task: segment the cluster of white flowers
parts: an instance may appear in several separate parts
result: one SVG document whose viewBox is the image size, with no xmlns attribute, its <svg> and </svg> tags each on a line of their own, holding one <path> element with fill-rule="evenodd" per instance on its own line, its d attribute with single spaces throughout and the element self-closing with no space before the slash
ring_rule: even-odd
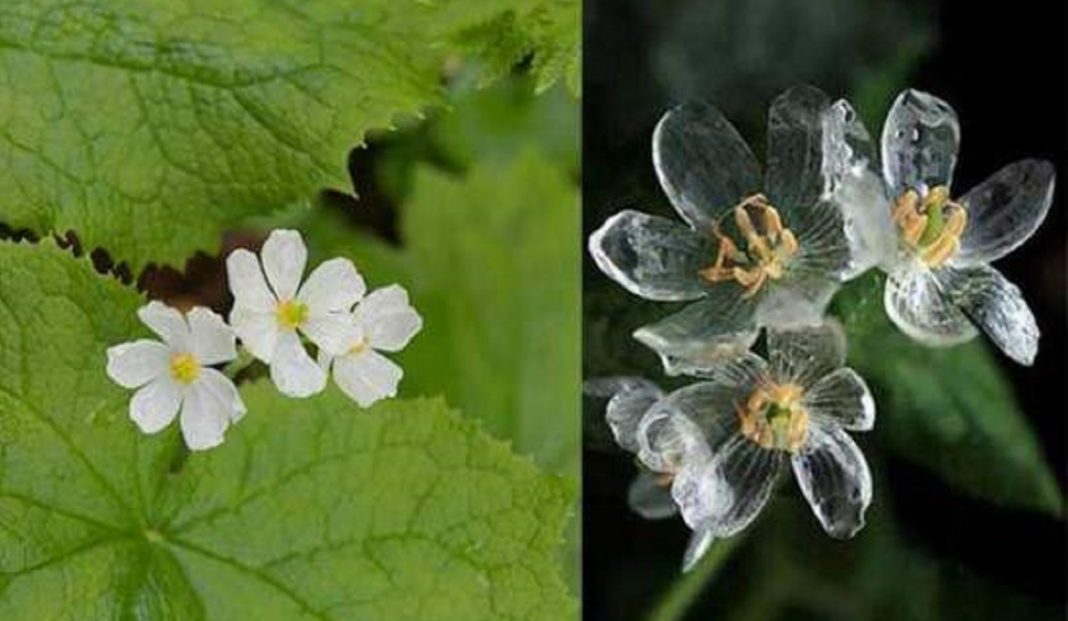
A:
<svg viewBox="0 0 1068 621">
<path fill-rule="evenodd" d="M 229 425 L 238 421 L 247 411 L 233 380 L 214 367 L 237 359 L 237 339 L 251 355 L 269 365 L 271 380 L 280 392 L 291 397 L 308 397 L 324 390 L 331 370 L 338 387 L 362 407 L 395 395 L 403 374 L 401 368 L 379 352 L 399 352 L 422 327 L 422 318 L 409 303 L 406 291 L 396 284 L 366 294 L 365 282 L 349 259 L 337 258 L 321 263 L 302 284 L 308 252 L 298 231 L 274 230 L 263 245 L 259 258 L 247 249 L 234 250 L 226 261 L 229 285 L 235 299 L 228 323 L 209 309 L 196 306 L 186 314 L 155 300 L 138 310 L 139 319 L 163 341 L 143 339 L 110 347 L 107 352 L 107 375 L 124 388 L 137 389 L 129 406 L 130 417 L 144 433 L 155 433 L 178 417 L 185 442 L 192 451 L 219 446 Z M 317 348 L 317 360 L 308 352 L 304 338 Z"/>
<path fill-rule="evenodd" d="M 614 215 L 589 237 L 589 251 L 602 271 L 631 292 L 649 300 L 693 302 L 677 313 L 635 331 L 634 337 L 658 353 L 668 375 L 690 375 L 701 380 L 666 395 L 653 383 L 641 378 L 610 378 L 587 381 L 587 392 L 608 399 L 606 418 L 620 447 L 636 454 L 645 469 L 629 489 L 630 506 L 646 518 L 663 518 L 679 513 L 694 532 L 683 566 L 689 568 L 716 538 L 729 537 L 749 525 L 769 498 L 787 458 L 805 497 L 828 535 L 845 539 L 860 531 L 871 496 L 871 478 L 865 458 L 846 432 L 871 430 L 876 406 L 862 377 L 845 366 L 846 343 L 839 324 L 823 315 L 840 284 L 876 266 L 888 275 L 884 299 L 887 316 L 908 336 L 926 345 L 945 346 L 972 339 L 981 329 L 1008 357 L 1030 365 L 1037 353 L 1038 327 L 1018 289 L 988 264 L 1022 244 L 1043 222 L 1053 198 L 1054 170 L 1047 161 L 1025 160 L 1011 164 L 959 198 L 952 198 L 950 187 L 960 136 L 956 115 L 946 102 L 910 89 L 897 97 L 885 121 L 879 155 L 848 101 L 833 102 L 815 87 L 796 87 L 780 95 L 770 108 L 766 172 L 762 176 L 751 150 L 721 113 L 707 104 L 686 104 L 664 114 L 653 135 L 653 161 L 663 189 L 685 223 L 628 210 Z M 767 359 L 750 352 L 763 332 Z"/>
</svg>

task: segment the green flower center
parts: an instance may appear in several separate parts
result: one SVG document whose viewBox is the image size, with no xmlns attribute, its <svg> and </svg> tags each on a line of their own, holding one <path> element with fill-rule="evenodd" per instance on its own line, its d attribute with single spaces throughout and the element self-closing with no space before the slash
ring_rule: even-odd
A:
<svg viewBox="0 0 1068 621">
<path fill-rule="evenodd" d="M 170 371 L 171 375 L 177 382 L 187 385 L 195 381 L 199 374 L 200 370 L 200 366 L 195 357 L 190 353 L 174 354 L 170 361 Z"/>
<path fill-rule="evenodd" d="M 280 301 L 277 307 L 276 314 L 278 325 L 284 329 L 292 330 L 301 325 L 307 318 L 308 312 L 308 308 L 306 304 L 293 300 Z"/>
</svg>

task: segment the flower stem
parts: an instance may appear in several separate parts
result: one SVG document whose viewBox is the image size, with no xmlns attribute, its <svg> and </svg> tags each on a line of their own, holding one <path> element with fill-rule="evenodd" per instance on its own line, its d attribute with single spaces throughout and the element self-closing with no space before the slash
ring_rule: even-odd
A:
<svg viewBox="0 0 1068 621">
<path fill-rule="evenodd" d="M 717 541 L 713 544 L 697 564 L 688 572 L 682 575 L 670 588 L 647 617 L 647 621 L 677 621 L 683 618 L 687 612 L 740 543 L 744 539 L 744 535 L 738 535 L 731 538 Z"/>
</svg>

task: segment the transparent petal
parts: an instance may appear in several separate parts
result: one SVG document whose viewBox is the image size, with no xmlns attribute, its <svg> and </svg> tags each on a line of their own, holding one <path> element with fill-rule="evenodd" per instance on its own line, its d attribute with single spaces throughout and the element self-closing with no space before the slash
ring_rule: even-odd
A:
<svg viewBox="0 0 1068 621">
<path fill-rule="evenodd" d="M 391 285 L 372 292 L 358 304 L 354 312 L 354 322 L 362 328 L 372 347 L 379 350 L 392 352 L 402 350 L 422 327 L 423 323 L 422 317 L 410 306 L 407 293 L 404 288 L 398 285 Z"/>
<path fill-rule="evenodd" d="M 295 298 L 307 260 L 307 250 L 300 233 L 294 230 L 277 229 L 272 231 L 260 251 L 264 272 L 273 291 L 279 300 L 289 300 Z"/>
<path fill-rule="evenodd" d="M 673 495 L 687 524 L 692 528 L 707 526 L 719 537 L 729 537 L 741 531 L 755 519 L 771 495 L 783 462 L 783 451 L 764 449 L 740 435 L 735 435 L 716 452 L 713 457 L 701 466 L 698 473 L 673 486 Z"/>
<path fill-rule="evenodd" d="M 837 281 L 820 275 L 791 274 L 791 277 L 771 284 L 763 296 L 758 301 L 754 317 L 756 324 L 761 327 L 778 328 L 791 328 L 818 325 L 822 321 L 827 306 L 840 285 Z"/>
<path fill-rule="evenodd" d="M 297 298 L 306 303 L 313 312 L 348 312 L 366 293 L 366 284 L 351 260 L 344 258 L 335 258 L 323 262 L 313 270 L 297 294 Z"/>
<path fill-rule="evenodd" d="M 1037 353 L 1040 332 L 1033 314 L 1023 297 L 1018 287 L 1010 282 L 994 268 L 986 265 L 961 268 L 948 267 L 939 271 L 938 276 L 950 300 L 976 325 L 983 330 L 995 345 L 1016 362 L 1025 365 L 1031 365 Z"/>
<path fill-rule="evenodd" d="M 960 132 L 957 114 L 945 101 L 924 92 L 910 89 L 901 93 L 894 102 L 884 125 L 881 142 L 881 155 L 885 180 L 893 198 L 898 196 L 908 189 L 924 190 L 938 186 L 950 186 L 959 147 Z"/>
<path fill-rule="evenodd" d="M 687 572 L 694 567 L 709 549 L 716 538 L 710 526 L 700 526 L 694 530 L 689 540 L 684 554 L 682 566 L 682 571 Z"/>
<path fill-rule="evenodd" d="M 845 429 L 857 431 L 867 431 L 873 428 L 875 417 L 875 404 L 867 384 L 860 375 L 850 368 L 840 368 L 821 379 L 805 392 L 802 404 L 814 419 L 821 419 L 828 424 L 837 424 Z"/>
<path fill-rule="evenodd" d="M 129 408 L 129 416 L 144 433 L 155 433 L 166 427 L 176 416 L 182 401 L 182 391 L 180 385 L 168 375 L 162 375 L 140 388 L 132 397 Z"/>
<path fill-rule="evenodd" d="M 651 381 L 636 377 L 608 377 L 584 381 L 584 392 L 593 396 L 607 398 L 605 417 L 616 441 L 624 449 L 637 454 L 639 449 L 636 434 L 639 422 L 649 407 L 663 396 L 661 389 Z"/>
<path fill-rule="evenodd" d="M 653 136 L 653 162 L 663 190 L 682 217 L 698 231 L 711 231 L 712 222 L 746 197 L 759 191 L 761 186 L 760 171 L 756 160 L 748 146 L 735 129 L 717 109 L 707 103 L 694 102 L 681 105 L 667 112 L 658 123 Z"/>
<path fill-rule="evenodd" d="M 671 517 L 678 513 L 678 509 L 675 504 L 670 492 L 670 480 L 664 482 L 664 475 L 642 471 L 633 480 L 628 489 L 627 499 L 629 507 L 643 518 L 653 520 L 663 519 Z"/>
<path fill-rule="evenodd" d="M 657 352 L 665 363 L 665 371 L 671 376 L 681 371 L 707 368 L 746 352 L 757 337 L 757 327 L 754 321 L 756 305 L 755 300 L 742 298 L 743 289 L 731 283 L 720 283 L 705 299 L 692 303 L 681 311 L 657 322 L 640 327 L 633 335 L 635 339 Z"/>
<path fill-rule="evenodd" d="M 271 311 L 267 312 L 239 305 L 235 305 L 231 311 L 229 319 L 236 335 L 241 341 L 243 346 L 257 358 L 270 364 L 277 343 L 280 330 L 275 312 Z"/>
<path fill-rule="evenodd" d="M 801 277 L 808 279 L 822 278 L 838 280 L 854 268 L 849 239 L 847 234 L 843 212 L 838 204 L 828 199 L 821 199 L 812 203 L 795 208 L 793 214 L 783 217 L 783 224 L 793 232 L 798 242 L 798 252 L 790 260 L 788 266 L 790 279 Z"/>
<path fill-rule="evenodd" d="M 403 375 L 402 369 L 387 358 L 372 350 L 365 350 L 358 354 L 346 355 L 335 359 L 333 369 L 334 379 L 343 392 L 358 403 L 362 407 L 368 407 L 381 399 L 394 397 Z"/>
<path fill-rule="evenodd" d="M 791 88 L 780 95 L 773 101 L 769 109 L 766 184 L 767 196 L 787 222 L 791 222 L 796 211 L 804 209 L 817 202 L 825 188 L 823 169 L 823 124 L 824 114 L 830 106 L 830 99 L 819 89 L 806 85 Z"/>
<path fill-rule="evenodd" d="M 676 473 L 687 463 L 704 459 L 709 455 L 707 440 L 700 427 L 671 404 L 661 400 L 648 409 L 639 422 L 636 433 L 639 460 L 651 470 L 660 473 Z"/>
<path fill-rule="evenodd" d="M 760 370 L 754 363 L 758 361 L 762 365 L 763 361 L 753 354 L 747 354 L 741 358 L 719 367 L 714 380 L 694 383 L 676 390 L 652 405 L 647 415 L 651 420 L 659 416 L 680 418 L 694 423 L 701 434 L 702 441 L 696 455 L 705 456 L 736 433 L 738 426 L 737 408 L 744 404 L 760 380 L 742 379 L 743 374 L 753 377 L 762 377 Z"/>
<path fill-rule="evenodd" d="M 1055 178 L 1054 167 L 1049 162 L 1038 160 L 1023 160 L 1006 166 L 964 195 L 960 200 L 966 210 L 968 221 L 961 240 L 960 252 L 951 260 L 958 265 L 973 265 L 991 262 L 1004 256 L 1025 242 L 1039 227 L 1048 213 L 1053 197 Z"/>
<path fill-rule="evenodd" d="M 180 424 L 183 437 L 189 449 L 195 451 L 209 449 L 219 445 L 223 442 L 225 432 L 230 423 L 233 411 L 233 402 L 229 395 L 215 384 L 214 380 L 195 382 L 187 392 L 182 404 Z"/>
<path fill-rule="evenodd" d="M 182 352 L 190 352 L 189 327 L 184 316 L 178 310 L 158 301 L 151 301 L 146 305 L 139 308 L 137 313 L 140 320 L 163 340 L 165 344 L 175 351 Z"/>
<path fill-rule="evenodd" d="M 234 331 L 218 314 L 204 307 L 196 306 L 187 315 L 190 331 L 190 339 L 191 349 L 199 364 L 207 366 L 214 365 L 233 360 L 237 356 Z"/>
<path fill-rule="evenodd" d="M 704 295 L 711 285 L 699 276 L 699 271 L 711 265 L 715 257 L 714 243 L 678 222 L 632 210 L 624 210 L 608 218 L 603 225 L 590 236 L 588 244 L 590 254 L 600 269 L 630 292 L 647 299 L 665 301 L 693 300 Z"/>
<path fill-rule="evenodd" d="M 354 322 L 351 314 L 344 312 L 331 312 L 314 312 L 301 324 L 299 329 L 319 348 L 333 355 L 339 355 L 346 352 L 360 341 L 363 335 L 362 331 Z"/>
<path fill-rule="evenodd" d="M 278 333 L 276 346 L 270 359 L 270 378 L 279 391 L 288 396 L 302 398 L 321 392 L 326 384 L 326 373 L 308 354 L 295 331 L 287 330 Z"/>
<path fill-rule="evenodd" d="M 226 261 L 228 284 L 235 301 L 235 307 L 240 306 L 260 312 L 274 312 L 277 305 L 277 299 L 267 285 L 260 263 L 255 254 L 245 249 L 237 249 L 230 253 Z"/>
<path fill-rule="evenodd" d="M 767 344 L 772 376 L 780 383 L 795 383 L 806 389 L 813 385 L 825 376 L 844 365 L 846 354 L 846 342 L 844 333 L 839 323 L 832 319 L 828 319 L 817 326 L 785 330 L 769 329 L 767 333 Z"/>
<path fill-rule="evenodd" d="M 850 538 L 864 526 L 864 513 L 870 503 L 872 494 L 872 480 L 866 461 L 860 450 L 847 433 L 837 426 L 811 425 L 806 445 L 791 458 L 792 467 L 801 490 L 824 529 L 831 536 L 837 538 Z"/>
<path fill-rule="evenodd" d="M 157 341 L 145 339 L 134 341 L 108 347 L 106 373 L 110 378 L 124 388 L 137 388 L 168 372 L 168 363 L 171 352 L 168 347 Z"/>
<path fill-rule="evenodd" d="M 888 274 L 884 294 L 884 306 L 888 316 L 905 334 L 926 345 L 945 346 L 957 344 L 970 340 L 977 332 L 972 324 L 960 309 L 950 301 L 944 292 L 935 274 L 917 261 L 902 262 Z"/>
</svg>

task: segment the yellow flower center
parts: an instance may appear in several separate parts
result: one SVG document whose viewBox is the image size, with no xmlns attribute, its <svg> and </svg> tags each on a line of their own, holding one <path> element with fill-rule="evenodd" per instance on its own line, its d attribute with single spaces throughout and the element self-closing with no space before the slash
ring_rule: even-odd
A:
<svg viewBox="0 0 1068 621">
<path fill-rule="evenodd" d="M 803 446 L 807 437 L 809 418 L 807 411 L 800 404 L 803 394 L 803 388 L 793 383 L 783 384 L 766 383 L 753 392 L 745 404 L 738 405 L 738 415 L 740 420 L 741 432 L 746 438 L 766 449 L 775 449 L 796 452 Z"/>
<path fill-rule="evenodd" d="M 950 200 L 948 188 L 944 186 L 937 186 L 928 191 L 922 198 L 916 190 L 911 189 L 907 190 L 895 200 L 892 212 L 892 217 L 900 232 L 905 245 L 917 254 L 921 261 L 930 268 L 937 268 L 947 261 L 959 250 L 961 237 L 967 222 L 967 212 L 960 203 Z"/>
<path fill-rule="evenodd" d="M 172 377 L 180 383 L 188 385 L 192 383 L 198 377 L 200 370 L 200 366 L 195 357 L 190 353 L 183 353 L 173 355 L 170 360 L 170 372 Z"/>
<path fill-rule="evenodd" d="M 308 309 L 306 304 L 293 300 L 285 300 L 278 303 L 276 314 L 278 325 L 284 329 L 294 329 L 300 325 L 307 319 Z"/>
<path fill-rule="evenodd" d="M 362 338 L 353 345 L 346 351 L 346 355 L 353 355 L 358 354 L 362 352 L 368 348 L 369 344 L 365 338 Z"/>
<path fill-rule="evenodd" d="M 744 238 L 747 249 L 743 252 L 733 240 L 721 231 L 719 223 L 715 222 L 713 233 L 718 243 L 717 254 L 713 264 L 699 272 L 704 279 L 712 283 L 725 282 L 736 282 L 745 288 L 744 299 L 756 295 L 768 280 L 777 280 L 783 276 L 787 263 L 798 252 L 799 246 L 797 239 L 790 229 L 785 228 L 778 212 L 767 200 L 763 194 L 755 194 L 746 198 L 734 208 L 733 212 L 737 228 Z M 759 231 L 753 220 L 754 215 L 759 218 L 761 226 Z"/>
</svg>

